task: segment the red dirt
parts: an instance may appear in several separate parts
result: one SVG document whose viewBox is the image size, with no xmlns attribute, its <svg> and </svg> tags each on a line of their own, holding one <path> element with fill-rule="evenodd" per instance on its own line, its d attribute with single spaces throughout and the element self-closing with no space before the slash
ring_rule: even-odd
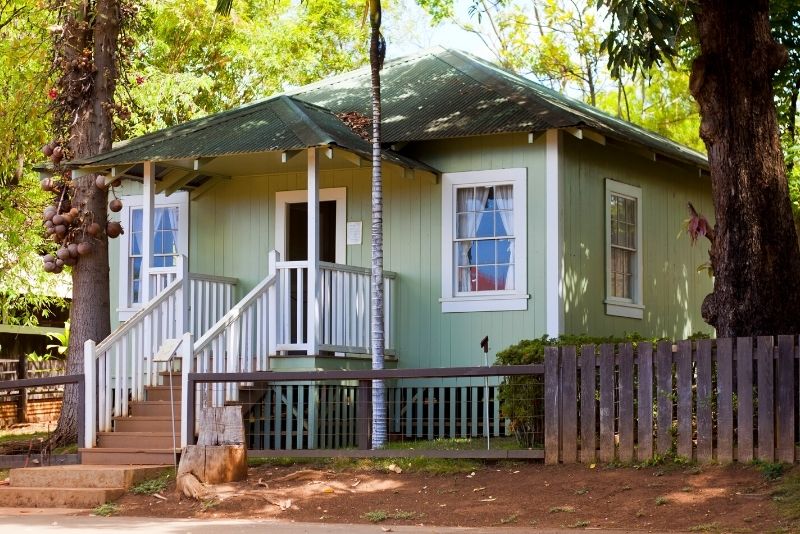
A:
<svg viewBox="0 0 800 534">
<path fill-rule="evenodd" d="M 264 466 L 250 469 L 247 481 L 216 486 L 217 498 L 203 503 L 180 497 L 171 485 L 163 494 L 167 499 L 129 494 L 118 501 L 120 515 L 132 516 L 242 518 L 278 518 L 297 521 L 345 523 L 366 523 L 366 512 L 383 511 L 403 518 L 388 518 L 383 524 L 418 524 L 444 526 L 497 526 L 619 528 L 648 530 L 765 532 L 793 528 L 782 519 L 771 497 L 772 484 L 765 481 L 758 469 L 746 466 L 612 468 L 501 463 L 484 465 L 472 474 L 433 475 L 418 473 L 400 473 L 347 469 L 334 471 L 321 468 Z"/>
</svg>

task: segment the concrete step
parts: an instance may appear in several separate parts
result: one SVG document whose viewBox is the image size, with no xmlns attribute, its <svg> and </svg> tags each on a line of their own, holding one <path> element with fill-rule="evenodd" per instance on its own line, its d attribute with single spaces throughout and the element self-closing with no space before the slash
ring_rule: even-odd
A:
<svg viewBox="0 0 800 534">
<path fill-rule="evenodd" d="M 173 465 L 174 459 L 173 449 L 169 448 L 152 449 L 150 448 L 143 449 L 129 448 L 99 448 L 85 449 L 79 449 L 83 465 L 157 465 L 161 466 L 168 465 Z"/>
<path fill-rule="evenodd" d="M 154 448 L 156 449 L 173 447 L 173 436 L 171 432 L 98 432 L 98 448 L 128 448 L 141 449 Z M 175 443 L 180 446 L 180 429 L 176 429 Z"/>
<path fill-rule="evenodd" d="M 180 432 L 181 421 L 178 413 L 174 421 L 168 416 L 153 416 L 147 417 L 143 416 L 117 417 L 114 418 L 114 432 L 159 432 L 163 433 L 175 431 Z"/>
<path fill-rule="evenodd" d="M 128 488 L 143 481 L 160 476 L 164 472 L 165 466 L 152 466 L 108 465 L 100 466 L 71 465 L 67 466 L 49 466 L 11 469 L 9 477 L 11 487 L 19 488 L 26 487 L 108 489 Z"/>
<path fill-rule="evenodd" d="M 181 404 L 179 400 L 170 404 L 169 400 L 159 401 L 134 401 L 130 402 L 130 412 L 132 416 L 154 416 L 171 417 L 173 413 L 178 418 L 180 418 L 181 408 Z"/>
<path fill-rule="evenodd" d="M 170 389 L 172 389 L 172 401 L 179 401 L 181 398 L 181 388 L 179 384 L 171 388 L 168 386 L 149 386 L 145 387 L 145 397 L 147 401 L 170 401 Z"/>
<path fill-rule="evenodd" d="M 120 498 L 125 492 L 125 488 L 69 488 L 47 487 L 17 487 L 5 486 L 0 488 L 0 507 L 65 508 L 93 508 Z"/>
</svg>

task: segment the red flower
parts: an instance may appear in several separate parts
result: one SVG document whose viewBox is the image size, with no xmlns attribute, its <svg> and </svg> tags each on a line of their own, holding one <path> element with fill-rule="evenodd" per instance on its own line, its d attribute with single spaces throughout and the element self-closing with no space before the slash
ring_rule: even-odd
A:
<svg viewBox="0 0 800 534">
<path fill-rule="evenodd" d="M 136 76 L 136 81 L 137 85 L 141 85 L 145 82 L 145 78 L 144 77 L 140 75 L 141 76 Z"/>
<path fill-rule="evenodd" d="M 51 88 L 48 92 L 48 98 L 51 100 L 55 100 L 58 96 L 58 92 L 55 88 Z"/>
</svg>

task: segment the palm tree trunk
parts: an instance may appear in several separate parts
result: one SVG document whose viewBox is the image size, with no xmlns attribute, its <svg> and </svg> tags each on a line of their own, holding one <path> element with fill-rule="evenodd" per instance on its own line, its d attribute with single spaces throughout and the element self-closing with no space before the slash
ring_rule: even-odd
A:
<svg viewBox="0 0 800 534">
<path fill-rule="evenodd" d="M 372 116 L 372 205 L 371 244 L 372 260 L 371 283 L 371 333 L 372 369 L 384 369 L 384 303 L 383 280 L 383 206 L 381 160 L 381 114 L 380 75 L 385 49 L 380 31 L 381 17 L 381 7 L 380 0 L 370 0 L 369 5 L 371 29 L 370 50 Z M 387 440 L 386 415 L 386 392 L 383 380 L 374 380 L 372 390 L 372 448 L 382 448 Z"/>
</svg>

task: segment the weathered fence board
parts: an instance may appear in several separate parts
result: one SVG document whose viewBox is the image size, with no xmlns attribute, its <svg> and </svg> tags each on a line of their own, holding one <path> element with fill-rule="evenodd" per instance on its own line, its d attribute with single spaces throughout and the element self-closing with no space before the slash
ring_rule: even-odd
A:
<svg viewBox="0 0 800 534">
<path fill-rule="evenodd" d="M 637 367 L 638 377 L 637 399 L 638 407 L 637 421 L 638 425 L 638 436 L 637 459 L 641 461 L 651 458 L 653 453 L 653 372 L 652 343 L 641 343 L 637 348 L 638 363 Z"/>
<path fill-rule="evenodd" d="M 595 398 L 596 366 L 595 345 L 588 345 L 581 348 L 581 398 L 580 402 L 581 408 L 581 461 L 585 463 L 593 463 L 596 458 L 596 402 Z"/>
<path fill-rule="evenodd" d="M 716 368 L 717 372 L 717 459 L 721 462 L 729 462 L 733 460 L 733 340 L 729 338 L 717 340 Z"/>
<path fill-rule="evenodd" d="M 777 426 L 776 430 L 777 438 L 777 459 L 782 462 L 794 463 L 795 438 L 794 393 L 794 340 L 792 336 L 783 335 L 778 337 L 778 354 L 776 374 L 777 381 L 776 418 Z"/>
<path fill-rule="evenodd" d="M 673 405 L 672 398 L 672 346 L 670 342 L 664 341 L 658 343 L 657 349 L 656 362 L 657 416 L 657 429 L 656 452 L 660 454 L 667 454 L 671 448 L 671 434 Z"/>
<path fill-rule="evenodd" d="M 545 347 L 545 463 L 550 464 L 558 463 L 560 442 L 559 429 L 559 349 L 556 347 Z"/>
<path fill-rule="evenodd" d="M 737 450 L 736 459 L 741 462 L 750 461 L 754 458 L 754 438 L 753 385 L 753 352 L 752 339 L 740 337 L 737 341 L 736 351 L 737 357 L 737 430 L 736 434 L 737 440 Z"/>
<path fill-rule="evenodd" d="M 574 463 L 577 459 L 577 398 L 576 347 L 565 347 L 562 352 L 562 372 L 561 377 L 563 385 L 561 389 L 562 461 L 566 463 Z"/>
<path fill-rule="evenodd" d="M 615 449 L 614 418 L 614 378 L 615 356 L 614 345 L 604 343 L 600 348 L 600 460 L 606 462 L 613 461 Z"/>
<path fill-rule="evenodd" d="M 697 457 L 699 461 L 707 462 L 713 460 L 713 441 L 712 408 L 713 399 L 712 392 L 712 340 L 698 340 L 697 345 L 696 359 L 697 373 L 697 393 L 696 406 L 697 428 Z"/>
<path fill-rule="evenodd" d="M 678 421 L 677 454 L 683 457 L 691 458 L 693 448 L 692 411 L 693 399 L 692 380 L 693 376 L 692 367 L 692 341 L 686 340 L 678 343 L 678 351 L 675 357 L 676 364 L 677 400 L 677 417 Z"/>
<path fill-rule="evenodd" d="M 631 462 L 634 457 L 634 401 L 633 390 L 634 386 L 633 361 L 633 349 L 630 343 L 619 346 L 619 364 L 618 387 L 619 411 L 619 459 L 623 462 Z"/>
<path fill-rule="evenodd" d="M 774 388 L 772 337 L 760 336 L 757 342 L 757 353 L 758 365 L 757 369 L 758 395 L 758 458 L 763 461 L 773 462 L 774 458 Z"/>
</svg>

